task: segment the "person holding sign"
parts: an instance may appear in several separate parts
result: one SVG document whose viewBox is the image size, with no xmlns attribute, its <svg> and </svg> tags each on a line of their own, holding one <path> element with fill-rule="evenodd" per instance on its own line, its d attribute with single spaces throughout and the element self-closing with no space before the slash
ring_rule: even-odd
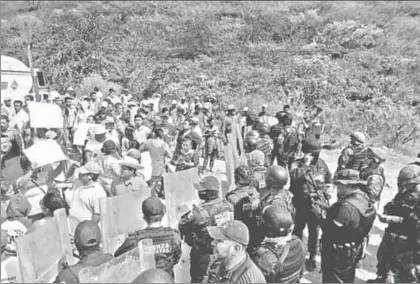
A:
<svg viewBox="0 0 420 284">
<path fill-rule="evenodd" d="M 181 242 L 181 238 L 179 232 L 169 227 L 162 227 L 162 219 L 166 212 L 166 206 L 156 197 L 148 197 L 142 204 L 142 209 L 146 223 L 147 221 L 147 228 L 129 234 L 128 238 L 125 241 L 117 250 L 113 256 L 117 257 L 137 247 L 139 241 L 146 239 L 152 239 L 155 251 L 156 268 L 165 270 L 167 272 L 174 278 L 174 267 L 179 261 L 182 255 Z"/>
<path fill-rule="evenodd" d="M 219 193 L 221 186 L 220 180 L 215 176 L 206 176 L 200 183 L 194 185 L 198 192 L 199 197 L 204 203 L 193 207 L 193 209 L 182 216 L 179 225 L 179 229 L 187 244 L 192 247 L 190 254 L 191 264 L 190 269 L 191 283 L 202 283 L 207 274 L 208 267 L 210 263 L 210 257 L 213 252 L 213 248 L 211 244 L 212 240 L 208 234 L 206 226 L 218 225 L 228 220 L 233 220 L 233 208 L 226 200 L 219 198 Z"/>
<path fill-rule="evenodd" d="M 87 267 L 96 267 L 107 262 L 113 258 L 112 255 L 102 253 L 100 249 L 101 235 L 100 228 L 96 223 L 86 220 L 77 225 L 75 232 L 75 244 L 81 258 L 77 264 L 70 266 L 66 263 L 64 263 L 64 269 L 59 273 L 54 282 L 55 283 L 80 283 L 79 278 L 79 271 Z"/>
</svg>

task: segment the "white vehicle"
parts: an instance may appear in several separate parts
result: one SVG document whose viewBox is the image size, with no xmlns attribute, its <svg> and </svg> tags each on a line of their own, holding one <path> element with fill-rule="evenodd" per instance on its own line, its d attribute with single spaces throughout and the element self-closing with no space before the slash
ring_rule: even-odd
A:
<svg viewBox="0 0 420 284">
<path fill-rule="evenodd" d="M 47 99 L 45 95 L 50 96 L 50 89 L 42 71 L 34 67 L 34 74 L 37 79 L 37 83 L 39 92 L 39 97 L 35 97 L 33 86 L 33 78 L 31 74 L 30 68 L 21 61 L 15 58 L 7 56 L 1 56 L 1 103 L 5 97 L 10 97 L 12 101 L 19 100 L 23 100 L 26 95 L 30 94 L 34 95 L 35 101 L 41 102 Z"/>
</svg>

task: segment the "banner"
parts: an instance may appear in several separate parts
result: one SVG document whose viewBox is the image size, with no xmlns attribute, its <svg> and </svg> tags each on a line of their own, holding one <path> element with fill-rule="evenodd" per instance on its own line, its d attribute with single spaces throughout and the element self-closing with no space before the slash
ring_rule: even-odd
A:
<svg viewBox="0 0 420 284">
<path fill-rule="evenodd" d="M 164 182 L 165 198 L 167 209 L 167 213 L 169 220 L 169 226 L 173 228 L 177 228 L 181 216 L 189 210 L 194 202 L 199 200 L 197 191 L 194 187 L 194 183 L 198 183 L 200 180 L 197 167 L 194 168 L 177 172 L 163 174 Z"/>
<path fill-rule="evenodd" d="M 73 145 L 81 146 L 85 145 L 85 141 L 87 138 L 88 133 L 89 129 L 93 128 L 97 126 L 97 124 L 87 123 L 82 123 L 78 124 L 77 128 L 74 133 L 73 140 Z"/>
<path fill-rule="evenodd" d="M 32 128 L 64 128 L 64 119 L 61 108 L 57 105 L 53 104 L 32 102 L 28 104 L 30 120 L 30 124 Z"/>
<path fill-rule="evenodd" d="M 60 268 L 60 262 L 65 261 L 72 265 L 76 262 L 72 259 L 70 240 L 69 236 L 65 210 L 60 208 L 54 214 L 54 218 L 46 221 L 46 223 L 33 232 L 16 239 L 16 244 L 18 260 L 20 266 L 21 276 L 22 283 L 52 283 L 58 274 Z"/>
<path fill-rule="evenodd" d="M 151 239 L 144 239 L 138 243 L 138 247 L 97 267 L 86 267 L 79 271 L 79 277 L 80 283 L 131 283 L 144 271 L 150 269 L 155 268 L 155 247 L 154 247 Z"/>
<path fill-rule="evenodd" d="M 26 149 L 23 152 L 32 164 L 32 168 L 36 168 L 62 161 L 68 159 L 59 144 L 54 140 L 49 139 L 47 140 L 42 140 L 37 142 L 37 143 Z"/>
</svg>

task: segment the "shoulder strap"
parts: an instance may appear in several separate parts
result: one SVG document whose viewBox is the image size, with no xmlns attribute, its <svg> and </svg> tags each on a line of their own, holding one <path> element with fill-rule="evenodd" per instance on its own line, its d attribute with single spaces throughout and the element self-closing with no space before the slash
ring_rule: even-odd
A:
<svg viewBox="0 0 420 284">
<path fill-rule="evenodd" d="M 290 249 L 290 242 L 287 242 L 283 249 L 282 253 L 279 258 L 279 264 L 283 265 L 283 264 L 287 257 L 289 253 Z"/>
</svg>

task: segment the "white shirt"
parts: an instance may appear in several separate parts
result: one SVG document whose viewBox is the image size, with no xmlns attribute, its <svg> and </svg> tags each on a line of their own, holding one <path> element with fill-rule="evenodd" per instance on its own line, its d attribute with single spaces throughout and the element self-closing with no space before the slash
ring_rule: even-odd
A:
<svg viewBox="0 0 420 284">
<path fill-rule="evenodd" d="M 85 151 L 91 151 L 93 155 L 92 156 L 92 160 L 94 161 L 98 161 L 103 155 L 103 153 L 101 151 L 103 144 L 103 142 L 98 142 L 98 141 L 94 139 L 87 142 L 85 147 Z"/>
<path fill-rule="evenodd" d="M 19 276 L 18 270 L 20 266 L 18 262 L 18 258 L 15 256 L 10 256 L 5 259 L 1 261 L 1 283 L 20 283 L 22 282 Z"/>
<path fill-rule="evenodd" d="M 134 138 L 140 145 L 147 141 L 147 136 L 151 133 L 151 129 L 146 126 L 143 125 L 139 128 L 135 129 L 133 134 Z"/>
<path fill-rule="evenodd" d="M 100 214 L 100 206 L 99 200 L 102 198 L 107 197 L 104 188 L 97 182 L 92 183 L 92 184 L 75 188 L 71 197 L 71 201 L 69 202 L 70 208 L 70 216 L 74 217 L 80 222 L 87 220 L 91 220 L 93 214 Z M 67 194 L 66 197 L 67 200 Z"/>
<path fill-rule="evenodd" d="M 25 123 L 29 122 L 29 116 L 22 108 L 10 121 L 10 128 L 14 128 L 15 126 L 15 124 L 21 133 L 23 132 L 23 127 L 25 124 Z"/>
</svg>

